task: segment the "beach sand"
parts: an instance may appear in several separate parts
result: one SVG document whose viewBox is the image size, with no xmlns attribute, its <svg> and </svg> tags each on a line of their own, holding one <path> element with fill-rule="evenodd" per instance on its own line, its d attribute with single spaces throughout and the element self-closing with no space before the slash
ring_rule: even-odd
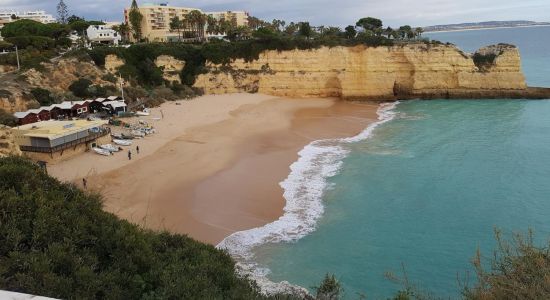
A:
<svg viewBox="0 0 550 300">
<path fill-rule="evenodd" d="M 288 99 L 256 94 L 233 94 L 229 95 L 205 96 L 188 101 L 169 102 L 153 110 L 151 117 L 146 118 L 159 132 L 137 141 L 132 145 L 133 159 L 129 162 L 126 151 L 107 157 L 88 153 L 48 167 L 49 173 L 63 181 L 72 181 L 78 184 L 85 177 L 88 181 L 88 188 L 100 192 L 105 198 L 104 206 L 106 210 L 144 227 L 186 234 L 200 241 L 215 244 L 234 232 L 261 226 L 280 218 L 285 203 L 279 183 L 287 177 L 290 165 L 298 159 L 298 152 L 311 141 L 328 138 L 355 136 L 376 119 L 377 104 L 344 102 L 333 99 Z M 162 115 L 162 119 L 157 122 L 151 119 Z M 140 155 L 135 150 L 136 144 L 140 146 Z"/>
</svg>

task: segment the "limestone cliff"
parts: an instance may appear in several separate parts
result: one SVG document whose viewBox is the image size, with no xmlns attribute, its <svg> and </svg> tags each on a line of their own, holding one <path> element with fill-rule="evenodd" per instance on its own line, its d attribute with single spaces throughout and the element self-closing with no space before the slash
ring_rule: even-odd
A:
<svg viewBox="0 0 550 300">
<path fill-rule="evenodd" d="M 53 63 L 46 63 L 42 64 L 44 70 L 31 69 L 23 73 L 26 78 L 26 80 L 30 86 L 44 88 L 52 91 L 65 92 L 67 91 L 69 86 L 75 81 L 81 78 L 86 78 L 90 80 L 95 84 L 113 84 L 102 79 L 102 78 L 107 72 L 99 68 L 91 61 L 84 61 L 74 58 L 69 58 L 67 59 L 61 59 Z"/>
<path fill-rule="evenodd" d="M 170 82 L 176 82 L 181 83 L 180 74 L 182 70 L 185 66 L 185 61 L 179 60 L 171 56 L 167 55 L 159 55 L 155 61 L 155 65 L 163 70 L 163 78 Z"/>
<path fill-rule="evenodd" d="M 21 152 L 14 140 L 13 135 L 9 127 L 3 126 L 5 125 L 0 125 L 0 157 L 4 157 L 10 155 L 21 155 Z"/>
<path fill-rule="evenodd" d="M 364 46 L 324 48 L 309 50 L 277 51 L 264 51 L 257 60 L 250 62 L 238 59 L 227 66 L 215 65 L 207 63 L 208 72 L 199 76 L 194 86 L 203 89 L 208 94 L 216 94 L 236 92 L 256 92 L 279 96 L 300 97 L 335 97 L 365 99 L 403 99 L 417 97 L 427 98 L 434 97 L 505 97 L 522 94 L 527 88 L 521 68 L 519 52 L 516 47 L 509 45 L 498 45 L 482 49 L 481 58 L 493 58 L 482 68 L 476 65 L 472 55 L 465 54 L 453 45 L 435 45 L 416 44 L 412 45 L 385 47 L 368 47 Z"/>
</svg>

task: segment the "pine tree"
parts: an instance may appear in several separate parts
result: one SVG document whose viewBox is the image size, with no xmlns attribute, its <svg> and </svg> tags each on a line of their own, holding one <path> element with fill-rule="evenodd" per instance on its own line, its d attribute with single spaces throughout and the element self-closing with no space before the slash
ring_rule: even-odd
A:
<svg viewBox="0 0 550 300">
<path fill-rule="evenodd" d="M 59 23 L 64 24 L 68 23 L 67 22 L 68 16 L 68 10 L 67 6 L 63 0 L 60 0 L 57 6 L 58 19 Z"/>
<path fill-rule="evenodd" d="M 141 23 L 144 16 L 140 13 L 136 0 L 133 0 L 131 6 L 129 14 L 129 20 L 133 34 L 134 38 L 138 43 L 141 39 L 142 31 L 141 27 Z"/>
</svg>

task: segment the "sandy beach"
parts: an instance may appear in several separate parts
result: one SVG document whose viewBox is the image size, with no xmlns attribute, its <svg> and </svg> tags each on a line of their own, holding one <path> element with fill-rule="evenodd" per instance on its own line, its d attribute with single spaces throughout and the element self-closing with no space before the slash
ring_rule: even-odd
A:
<svg viewBox="0 0 550 300">
<path fill-rule="evenodd" d="M 299 158 L 297 154 L 306 144 L 319 139 L 352 136 L 360 132 L 377 118 L 376 111 L 378 104 L 344 102 L 333 99 L 289 99 L 257 94 L 232 94 L 228 95 L 206 96 L 187 101 L 168 102 L 152 110 L 151 116 L 143 118 L 157 129 L 158 133 L 139 140 L 132 145 L 133 159 L 128 160 L 126 151 L 107 158 L 90 152 L 48 167 L 49 173 L 63 181 L 72 181 L 80 185 L 82 178 L 88 179 L 88 188 L 101 193 L 105 199 L 104 206 L 106 210 L 144 227 L 186 234 L 201 241 L 216 244 L 231 233 L 264 225 L 279 218 L 285 203 L 279 183 L 287 177 L 290 165 Z M 140 146 L 140 154 L 136 153 L 135 146 Z"/>
</svg>

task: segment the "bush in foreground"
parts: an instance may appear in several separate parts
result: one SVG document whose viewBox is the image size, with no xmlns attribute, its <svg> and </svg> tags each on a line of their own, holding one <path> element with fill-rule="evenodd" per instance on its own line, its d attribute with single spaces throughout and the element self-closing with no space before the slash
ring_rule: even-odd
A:
<svg viewBox="0 0 550 300">
<path fill-rule="evenodd" d="M 263 298 L 255 286 L 248 281 L 235 275 L 234 262 L 227 254 L 212 247 L 195 241 L 185 236 L 166 233 L 158 233 L 140 228 L 101 210 L 101 196 L 88 194 L 69 184 L 64 184 L 45 174 L 30 161 L 20 158 L 11 157 L 0 159 L 0 289 L 66 299 L 253 299 Z"/>
</svg>

